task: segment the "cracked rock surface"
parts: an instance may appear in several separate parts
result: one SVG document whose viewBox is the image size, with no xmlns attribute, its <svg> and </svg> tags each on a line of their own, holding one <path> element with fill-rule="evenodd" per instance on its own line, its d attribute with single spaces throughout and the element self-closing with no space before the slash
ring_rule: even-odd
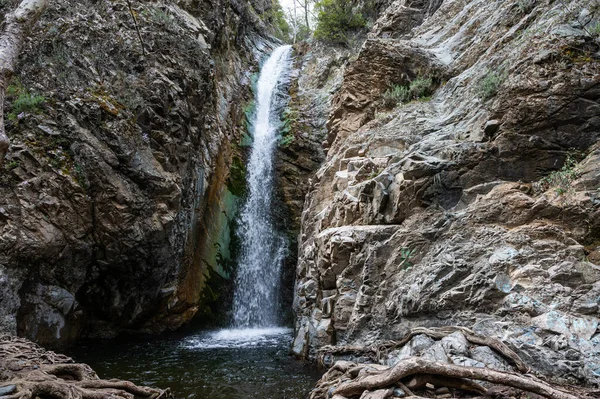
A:
<svg viewBox="0 0 600 399">
<path fill-rule="evenodd" d="M 596 383 L 600 381 L 599 291 L 600 287 L 600 197 L 598 171 L 600 167 L 600 71 L 598 38 L 581 27 L 581 16 L 597 21 L 597 3 L 585 1 L 573 1 L 567 9 L 559 1 L 537 1 L 525 9 L 516 1 L 453 0 L 412 2 L 397 0 L 381 15 L 357 56 L 346 65 L 342 83 L 332 103 L 328 127 L 326 160 L 312 181 L 302 217 L 295 301 L 297 319 L 293 351 L 300 356 L 314 357 L 316 349 L 326 345 L 367 345 L 379 340 L 396 339 L 417 326 L 463 325 L 482 335 L 502 339 L 535 371 L 571 382 Z M 432 97 L 387 108 L 381 98 L 391 85 L 406 85 L 419 76 L 431 76 L 439 83 Z M 472 364 L 498 362 L 476 347 L 467 355 L 458 341 L 426 349 L 433 360 L 450 349 L 454 360 Z M 496 79 L 494 90 L 486 92 L 485 83 Z M 410 30 L 393 22 L 410 21 Z"/>
</svg>

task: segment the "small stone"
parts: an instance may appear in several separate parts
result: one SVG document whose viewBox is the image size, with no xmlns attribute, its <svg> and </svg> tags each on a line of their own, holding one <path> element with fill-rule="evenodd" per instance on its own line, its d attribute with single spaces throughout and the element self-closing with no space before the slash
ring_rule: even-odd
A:
<svg viewBox="0 0 600 399">
<path fill-rule="evenodd" d="M 446 387 L 442 387 L 437 389 L 436 390 L 436 394 L 446 394 L 450 392 L 448 388 Z"/>
<path fill-rule="evenodd" d="M 393 397 L 400 398 L 405 397 L 406 395 L 404 391 L 400 388 L 396 387 L 393 391 Z"/>
<path fill-rule="evenodd" d="M 0 387 L 0 396 L 10 395 L 16 391 L 16 385 L 6 385 L 8 386 L 4 386 Z"/>
<path fill-rule="evenodd" d="M 446 394 L 438 395 L 437 398 L 450 398 L 453 396 L 449 393 Z"/>
<path fill-rule="evenodd" d="M 430 383 L 426 383 L 426 385 L 425 385 L 427 389 L 429 389 L 434 390 L 435 388 L 435 386 L 434 385 Z"/>
</svg>

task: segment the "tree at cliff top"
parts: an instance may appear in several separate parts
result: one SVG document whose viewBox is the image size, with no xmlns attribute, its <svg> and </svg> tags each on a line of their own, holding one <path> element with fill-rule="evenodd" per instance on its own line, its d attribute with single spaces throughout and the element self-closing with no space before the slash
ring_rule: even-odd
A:
<svg viewBox="0 0 600 399">
<path fill-rule="evenodd" d="M 47 5 L 48 0 L 23 0 L 14 12 L 8 13 L 5 18 L 3 29 L 0 39 L 0 162 L 3 161 L 9 146 L 9 140 L 4 128 L 4 102 L 7 87 L 14 70 L 24 40 L 28 32 L 39 17 Z"/>
<path fill-rule="evenodd" d="M 314 34 L 315 38 L 323 41 L 337 43 L 346 43 L 348 32 L 366 27 L 366 20 L 363 14 L 363 10 L 356 0 L 321 0 L 316 3 L 315 8 L 317 12 L 317 25 Z"/>
<path fill-rule="evenodd" d="M 290 25 L 286 19 L 285 13 L 281 5 L 278 0 L 273 0 L 271 7 L 267 13 L 266 18 L 272 27 L 273 31 L 273 35 L 279 39 L 285 42 L 289 42 L 291 38 L 292 29 Z"/>
</svg>

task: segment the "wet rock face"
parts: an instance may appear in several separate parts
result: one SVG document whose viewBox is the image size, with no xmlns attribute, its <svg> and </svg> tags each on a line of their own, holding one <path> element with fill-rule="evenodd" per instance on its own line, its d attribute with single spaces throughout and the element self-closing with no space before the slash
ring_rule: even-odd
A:
<svg viewBox="0 0 600 399">
<path fill-rule="evenodd" d="M 234 200 L 226 185 L 234 144 L 240 140 L 244 102 L 250 98 L 250 75 L 269 46 L 260 36 L 264 26 L 255 10 L 265 10 L 267 2 L 199 2 L 137 2 L 131 11 L 125 1 L 101 2 L 78 2 L 53 1 L 32 36 L 27 42 L 9 95 L 7 131 L 13 143 L 0 176 L 0 329 L 25 336 L 46 345 L 67 342 L 83 335 L 111 335 L 120 330 L 160 331 L 180 326 L 196 313 L 208 270 L 227 276 L 217 263 L 216 243 L 226 224 L 221 220 Z M 38 106 L 18 106 L 19 102 L 33 95 L 44 96 Z"/>
<path fill-rule="evenodd" d="M 294 353 L 312 357 L 316 348 L 329 344 L 362 345 L 381 339 L 397 339 L 416 326 L 464 325 L 481 334 L 504 339 L 534 370 L 573 381 L 595 382 L 598 374 L 598 289 L 600 282 L 598 252 L 600 203 L 597 174 L 600 107 L 598 41 L 576 25 L 580 14 L 598 20 L 591 3 L 574 1 L 570 10 L 551 2 L 536 2 L 527 8 L 518 2 L 445 1 L 441 5 L 423 1 L 419 21 L 409 31 L 388 22 L 413 17 L 416 11 L 395 3 L 383 14 L 355 59 L 348 64 L 328 122 L 328 158 L 313 180 L 303 212 L 295 301 L 297 317 Z M 386 109 L 381 97 L 390 84 L 408 85 L 418 75 L 439 77 L 442 81 L 432 98 Z M 470 353 L 470 358 L 485 363 L 485 355 Z"/>
</svg>

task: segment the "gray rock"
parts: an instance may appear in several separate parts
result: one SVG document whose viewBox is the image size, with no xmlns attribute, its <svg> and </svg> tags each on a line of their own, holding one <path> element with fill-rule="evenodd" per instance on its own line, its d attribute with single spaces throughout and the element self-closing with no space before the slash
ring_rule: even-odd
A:
<svg viewBox="0 0 600 399">
<path fill-rule="evenodd" d="M 421 356 L 425 359 L 436 361 L 444 363 L 449 363 L 448 355 L 445 351 L 443 345 L 438 341 L 433 345 L 422 352 Z"/>
<path fill-rule="evenodd" d="M 448 355 L 467 355 L 469 348 L 469 344 L 467 340 L 460 330 L 453 333 L 441 339 L 440 343 Z"/>
<path fill-rule="evenodd" d="M 476 361 L 481 363 L 485 365 L 485 367 L 503 371 L 507 371 L 511 370 L 511 368 L 506 361 L 505 361 L 494 352 L 493 350 L 486 346 L 478 346 L 470 350 L 470 357 Z"/>
<path fill-rule="evenodd" d="M 7 385 L 5 386 L 1 386 L 0 389 L 0 396 L 4 396 L 9 395 L 15 392 L 16 390 L 16 385 Z"/>
</svg>

